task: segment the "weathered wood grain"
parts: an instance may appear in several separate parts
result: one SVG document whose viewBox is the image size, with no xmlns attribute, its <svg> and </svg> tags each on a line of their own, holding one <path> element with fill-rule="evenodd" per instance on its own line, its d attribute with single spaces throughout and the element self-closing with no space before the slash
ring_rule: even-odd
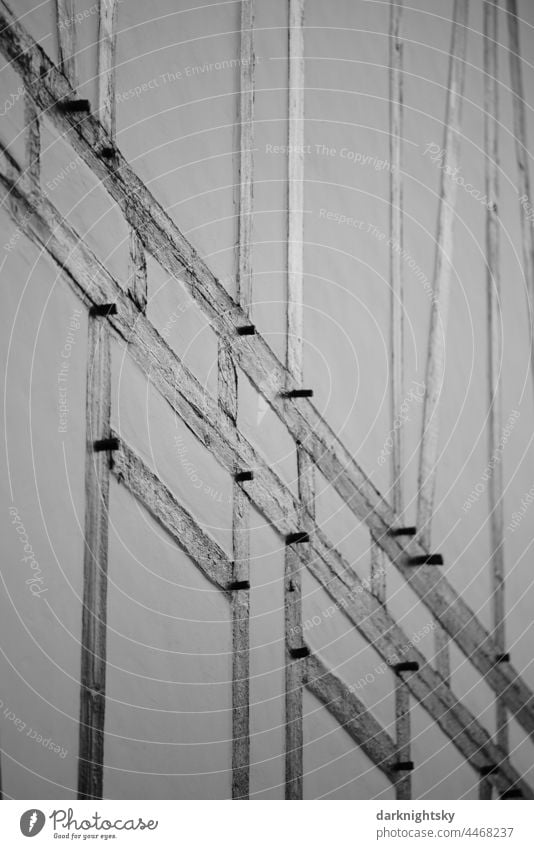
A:
<svg viewBox="0 0 534 849">
<path fill-rule="evenodd" d="M 494 0 L 484 3 L 484 107 L 485 173 L 485 187 L 489 205 L 486 214 L 486 275 L 488 371 L 488 457 L 492 470 L 488 483 L 488 499 L 490 530 L 492 594 L 493 638 L 499 652 L 506 653 L 505 616 L 504 508 L 503 466 L 501 462 L 494 463 L 502 432 L 502 387 L 501 374 L 503 359 L 500 268 L 499 264 L 500 242 L 499 201 L 499 138 L 498 57 L 498 6 Z M 503 751 L 508 751 L 508 727 L 506 706 L 497 695 L 496 706 L 497 741 Z"/>
<path fill-rule="evenodd" d="M 113 452 L 113 461 L 112 474 L 134 497 L 140 501 L 150 514 L 166 531 L 177 545 L 192 558 L 208 580 L 220 589 L 227 592 L 229 583 L 232 579 L 232 566 L 223 550 L 208 534 L 201 530 L 192 515 L 180 504 L 167 486 L 156 476 L 136 453 L 116 432 L 112 430 L 112 435 L 119 438 L 119 448 Z"/>
<path fill-rule="evenodd" d="M 39 114 L 34 103 L 28 95 L 25 95 L 24 103 L 25 109 L 26 141 L 26 146 L 25 169 L 30 179 L 37 188 L 40 184 L 40 155 L 41 149 L 40 126 Z"/>
<path fill-rule="evenodd" d="M 282 536 L 300 529 L 299 505 L 281 481 L 226 416 L 219 416 L 217 402 L 212 399 L 121 289 L 72 228 L 64 222 L 52 205 L 42 196 L 31 199 L 25 191 L 23 180 L 12 181 L 0 172 L 1 195 L 12 197 L 10 212 L 18 226 L 39 245 L 43 247 L 65 272 L 65 278 L 85 303 L 117 303 L 117 314 L 107 317 L 108 323 L 121 338 L 129 342 L 129 353 L 172 408 L 201 442 L 211 450 L 219 462 L 231 472 L 237 467 L 255 469 L 254 480 L 247 485 L 247 493 L 256 507 Z M 387 612 L 366 589 L 349 565 L 320 530 L 315 525 L 310 544 L 313 555 L 305 564 L 347 616 L 386 661 L 393 662 L 398 655 L 419 662 L 421 670 L 409 678 L 408 687 L 462 754 L 477 769 L 489 763 L 501 762 L 503 757 L 473 716 L 454 696 L 450 689 L 416 650 L 409 645 L 410 641 Z M 503 696 L 528 729 L 532 708 L 530 693 L 510 664 L 497 664 L 493 683 L 501 685 Z M 491 779 L 502 790 L 520 778 L 515 769 L 504 761 L 501 773 Z M 509 684 L 503 671 L 512 670 L 513 676 Z M 522 786 L 529 799 L 532 791 L 523 781 Z"/>
<path fill-rule="evenodd" d="M 232 592 L 233 652 L 232 702 L 233 722 L 232 769 L 232 799 L 249 799 L 250 749 L 249 701 L 250 697 L 250 589 L 239 589 Z M 233 482 L 233 518 L 232 522 L 233 554 L 234 559 L 232 577 L 232 581 L 250 581 L 249 526 L 249 501 L 240 484 Z"/>
<path fill-rule="evenodd" d="M 107 451 L 94 452 L 94 441 L 110 437 L 111 383 L 111 365 L 109 327 L 104 317 L 89 316 L 88 333 L 86 413 L 85 515 L 82 626 L 81 637 L 81 676 L 78 775 L 78 799 L 103 798 L 104 726 L 106 671 L 108 533 L 110 455 Z"/>
<path fill-rule="evenodd" d="M 370 588 L 371 592 L 381 604 L 386 604 L 386 592 L 387 558 L 385 554 L 375 541 L 371 537 L 370 550 Z"/>
<path fill-rule="evenodd" d="M 288 265 L 287 286 L 287 335 L 286 360 L 289 376 L 300 386 L 302 376 L 303 312 L 302 305 L 303 283 L 303 197 L 304 155 L 303 151 L 304 129 L 304 43 L 303 28 L 305 0 L 289 0 L 289 68 L 288 91 L 289 105 L 288 128 L 288 225 L 287 260 Z"/>
<path fill-rule="evenodd" d="M 146 311 L 148 295 L 148 289 L 147 268 L 145 252 L 143 244 L 137 232 L 132 227 L 129 237 L 129 277 L 128 290 L 135 303 L 142 312 Z"/>
<path fill-rule="evenodd" d="M 75 0 L 55 0 L 57 26 L 59 61 L 59 67 L 68 80 L 73 89 L 76 89 L 78 84 L 76 66 L 76 31 L 74 15 L 76 11 L 75 4 Z"/>
<path fill-rule="evenodd" d="M 419 472 L 418 516 L 417 523 L 421 540 L 426 546 L 430 546 L 431 526 L 434 502 L 439 432 L 439 403 L 444 381 L 445 350 L 453 250 L 453 239 L 457 185 L 452 176 L 459 165 L 461 112 L 465 79 L 465 60 L 467 33 L 468 0 L 454 0 L 453 23 L 450 56 L 444 139 L 443 147 L 445 151 L 444 166 L 441 172 L 441 181 L 433 285 L 428 343 Z"/>
<path fill-rule="evenodd" d="M 403 427 L 400 412 L 404 391 L 404 311 L 402 250 L 403 246 L 403 186 L 402 163 L 403 125 L 403 45 L 401 37 L 401 28 L 403 0 L 390 0 L 389 63 L 389 97 L 390 153 L 391 170 L 390 175 L 390 313 L 391 423 L 393 444 L 391 454 L 391 471 L 392 507 L 402 521 L 403 505 Z"/>
<path fill-rule="evenodd" d="M 119 0 L 100 0 L 99 7 L 98 56 L 98 101 L 100 121 L 110 136 L 114 139 L 116 124 L 115 71 L 116 28 L 118 5 Z"/>
<path fill-rule="evenodd" d="M 401 676 L 396 679 L 395 690 L 396 745 L 398 762 L 406 762 L 411 760 L 411 729 L 410 706 L 410 693 Z M 411 779 L 411 772 L 398 772 L 396 783 L 396 799 L 410 799 L 412 794 Z"/>
<path fill-rule="evenodd" d="M 254 145 L 254 97 L 255 93 L 254 34 L 255 0 L 241 4 L 239 132 L 239 198 L 238 239 L 236 261 L 237 300 L 247 319 L 251 319 L 253 278 L 252 261 L 253 198 L 254 176 L 253 149 Z M 250 589 L 241 589 L 234 592 L 232 600 L 233 644 L 233 668 L 232 691 L 233 717 L 232 766 L 232 799 L 249 799 L 250 779 L 250 657 Z M 249 582 L 250 576 L 249 549 L 249 503 L 241 484 L 233 482 L 232 528 L 234 567 L 234 580 Z M 232 352 L 225 339 L 220 337 L 218 341 L 218 389 L 219 407 L 235 426 L 237 422 L 238 410 L 238 379 Z"/>
<path fill-rule="evenodd" d="M 254 113 L 255 79 L 254 34 L 255 0 L 241 3 L 240 85 L 240 107 L 239 111 L 240 131 L 239 200 L 237 298 L 245 314 L 250 317 L 252 299 L 253 272 L 252 267 L 253 198 L 254 178 Z"/>
<path fill-rule="evenodd" d="M 517 0 L 506 0 L 506 15 L 508 27 L 508 42 L 515 145 L 518 173 L 518 191 L 520 206 L 520 215 L 523 267 L 529 319 L 529 328 L 532 337 L 534 322 L 534 238 L 531 225 L 524 205 L 533 203 L 530 186 L 529 162 L 530 158 L 527 135 L 527 121 L 525 109 L 524 89 L 522 72 L 517 7 Z M 531 344 L 531 373 L 534 381 L 534 346 Z"/>
<path fill-rule="evenodd" d="M 286 364 L 290 385 L 301 385 L 303 372 L 303 191 L 304 169 L 303 149 L 304 127 L 304 36 L 303 32 L 305 0 L 288 0 L 288 151 L 287 278 L 286 329 Z M 286 546 L 284 592 L 286 647 L 286 778 L 285 797 L 289 800 L 303 799 L 303 702 L 302 689 L 303 673 L 307 662 L 306 658 L 296 659 L 291 656 L 291 650 L 302 645 L 301 556 L 309 553 L 309 546 L 305 543 L 298 554 L 295 546 Z M 301 526 L 300 530 L 305 530 L 304 517 L 308 510 L 313 516 L 314 506 L 314 470 L 312 461 L 301 446 L 297 444 L 297 460 Z"/>
</svg>

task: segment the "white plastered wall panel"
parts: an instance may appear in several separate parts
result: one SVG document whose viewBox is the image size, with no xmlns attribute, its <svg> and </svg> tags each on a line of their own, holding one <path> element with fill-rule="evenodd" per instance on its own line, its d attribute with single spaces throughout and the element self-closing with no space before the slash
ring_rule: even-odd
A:
<svg viewBox="0 0 534 849">
<path fill-rule="evenodd" d="M 206 317 L 181 283 L 166 273 L 149 254 L 147 260 L 148 296 L 147 315 L 163 338 L 210 394 L 215 396 L 217 392 L 217 338 Z"/>
<path fill-rule="evenodd" d="M 304 774 L 304 799 L 394 799 L 393 787 L 387 779 L 354 743 L 354 742 L 311 693 L 305 692 L 303 701 L 304 721 L 304 747 L 303 752 Z"/>
<path fill-rule="evenodd" d="M 412 774 L 413 794 L 414 799 L 477 799 L 479 776 L 461 756 L 450 741 L 435 725 L 420 705 L 416 704 L 412 709 L 412 751 L 416 768 Z"/>
<path fill-rule="evenodd" d="M 83 548 L 83 491 L 85 418 L 86 316 L 54 265 L 22 235 L 2 259 L 2 279 L 12 284 L 6 288 L 1 315 L 2 360 L 5 364 L 6 452 L 2 456 L 2 613 L 0 629 L 2 679 L 0 725 L 3 751 L 4 793 L 15 798 L 74 798 L 76 791 L 76 763 L 78 738 L 80 625 Z M 9 234 L 14 229 L 2 212 L 2 229 Z"/>
<path fill-rule="evenodd" d="M 212 455 L 173 412 L 130 358 L 124 346 L 117 344 L 112 346 L 112 425 L 173 492 L 179 503 L 185 504 L 200 526 L 208 532 L 228 554 L 231 550 L 231 478 Z"/>
<path fill-rule="evenodd" d="M 346 683 L 391 736 L 393 732 L 395 711 L 394 702 L 394 676 L 391 669 L 377 652 L 355 628 L 340 608 L 336 606 L 328 594 L 309 573 L 304 572 L 302 586 L 303 610 L 303 638 L 313 651 L 317 653 L 336 676 Z"/>
<path fill-rule="evenodd" d="M 288 64 L 287 55 L 288 33 L 288 4 L 283 2 L 264 3 L 258 2 L 256 6 L 255 46 L 256 62 L 256 88 L 254 108 L 254 158 L 255 168 L 254 191 L 254 221 L 253 242 L 254 300 L 253 311 L 254 321 L 280 359 L 285 357 L 287 233 L 287 180 L 288 172 L 287 149 L 288 140 L 287 97 Z"/>
<path fill-rule="evenodd" d="M 179 8 L 170 0 L 166 0 L 154 9 L 141 4 L 123 3 L 119 10 L 116 83 L 117 101 L 117 143 L 156 197 L 234 294 L 233 250 L 237 233 L 234 208 L 235 156 L 235 124 L 237 117 L 239 78 L 239 3 L 188 3 L 186 8 Z"/>
<path fill-rule="evenodd" d="M 231 632 L 229 603 L 221 591 L 211 583 L 124 488 L 113 481 L 111 488 L 108 608 L 108 642 L 105 795 L 112 798 L 230 798 L 231 767 Z"/>
</svg>

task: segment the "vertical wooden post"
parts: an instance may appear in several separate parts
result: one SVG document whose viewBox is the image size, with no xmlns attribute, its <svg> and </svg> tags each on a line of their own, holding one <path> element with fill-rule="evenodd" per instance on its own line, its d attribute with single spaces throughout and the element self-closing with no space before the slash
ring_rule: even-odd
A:
<svg viewBox="0 0 534 849">
<path fill-rule="evenodd" d="M 402 481 L 403 463 L 403 432 L 401 423 L 395 429 L 394 422 L 400 422 L 400 412 L 404 389 L 404 324 L 402 254 L 403 246 L 403 200 L 402 153 L 403 117 L 403 78 L 402 41 L 400 35 L 402 8 L 402 0 L 390 0 L 389 69 L 390 158 L 392 168 L 390 175 L 390 289 L 391 295 L 390 304 L 391 419 L 393 432 L 393 443 L 391 457 L 393 508 L 398 517 L 402 517 L 403 505 Z"/>
<path fill-rule="evenodd" d="M 246 800 L 250 796 L 250 591 L 247 587 L 250 578 L 249 545 L 249 501 L 241 483 L 234 481 L 232 522 L 233 542 L 233 570 L 232 581 L 242 583 L 244 587 L 232 590 L 233 655 L 232 692 L 232 798 Z M 240 127 L 239 190 L 239 207 L 237 261 L 237 301 L 250 318 L 252 305 L 252 240 L 253 218 L 253 157 L 254 135 L 253 115 L 255 82 L 254 55 L 254 30 L 255 0 L 251 0 L 241 5 L 240 86 L 239 123 Z M 236 424 L 238 412 L 238 378 L 231 350 L 225 341 L 219 339 L 218 358 L 218 394 L 220 409 Z"/>
<path fill-rule="evenodd" d="M 421 542 L 430 548 L 431 528 L 434 505 L 439 429 L 439 402 L 444 380 L 444 360 L 447 326 L 456 196 L 456 183 L 453 176 L 459 165 L 461 112 L 465 78 L 465 60 L 467 33 L 468 0 L 455 0 L 454 5 L 444 139 L 445 158 L 442 169 L 434 275 L 434 283 L 428 344 L 422 433 L 421 440 L 418 491 L 418 511 L 417 522 Z M 449 639 L 443 628 L 437 622 L 434 634 L 436 668 L 447 682 L 450 677 Z"/>
<path fill-rule="evenodd" d="M 86 494 L 82 629 L 81 644 L 81 682 L 78 781 L 78 799 L 102 798 L 103 786 L 103 754 L 106 659 L 106 618 L 110 457 L 110 451 L 95 451 L 95 441 L 110 438 L 111 381 L 109 329 L 105 317 L 89 315 L 86 416 L 87 421 L 85 487 Z"/>
<path fill-rule="evenodd" d="M 250 770 L 249 693 L 249 656 L 250 644 L 249 633 L 250 611 L 250 593 L 248 588 L 234 590 L 232 600 L 233 642 L 233 735 L 232 758 L 232 799 L 248 799 L 249 795 Z M 238 483 L 233 483 L 233 554 L 234 558 L 232 580 L 247 582 L 250 576 L 249 561 L 249 502 L 247 496 Z"/>
<path fill-rule="evenodd" d="M 118 4 L 117 0 L 100 0 L 99 13 L 98 58 L 98 104 L 100 121 L 110 136 L 114 139 L 116 127 L 115 71 L 116 22 Z"/>
<path fill-rule="evenodd" d="M 395 694 L 396 737 L 397 747 L 397 757 L 399 762 L 409 762 L 411 758 L 411 729 L 410 706 L 410 695 L 407 684 L 397 676 Z M 395 786 L 397 799 L 411 799 L 412 794 L 411 775 L 410 771 L 401 771 L 396 781 Z"/>
<path fill-rule="evenodd" d="M 59 66 L 73 88 L 76 89 L 78 85 L 76 67 L 76 32 L 74 14 L 75 16 L 75 0 L 55 0 L 56 6 L 56 13 L 58 42 Z"/>
<path fill-rule="evenodd" d="M 511 81 L 515 143 L 518 172 L 518 183 L 520 206 L 520 215 L 523 261 L 524 267 L 523 272 L 526 286 L 530 336 L 531 364 L 532 377 L 534 381 L 534 349 L 533 344 L 534 328 L 534 240 L 531 224 L 524 206 L 533 203 L 530 186 L 529 161 L 530 157 L 527 142 L 527 123 L 525 109 L 524 91 L 521 61 L 517 10 L 517 0 L 506 0 Z"/>
<path fill-rule="evenodd" d="M 500 303 L 501 293 L 499 259 L 499 152 L 498 137 L 499 129 L 497 25 L 498 7 L 494 0 L 484 3 L 484 26 L 485 158 L 486 195 L 488 199 L 486 218 L 487 335 L 488 339 L 488 456 L 493 468 L 488 483 L 488 491 L 490 519 L 493 623 L 493 637 L 498 653 L 505 654 L 505 596 L 503 470 L 501 462 L 493 463 L 502 432 L 502 396 L 500 375 L 503 352 Z M 508 753 L 508 725 L 507 712 L 502 700 L 497 697 L 496 702 L 497 736 L 495 740 L 504 753 Z"/>
<path fill-rule="evenodd" d="M 289 25 L 288 42 L 289 64 L 288 97 L 288 193 L 287 318 L 286 363 L 289 375 L 296 383 L 301 383 L 303 374 L 303 215 L 304 169 L 303 150 L 304 128 L 304 35 L 303 30 L 305 0 L 289 0 Z M 306 658 L 293 656 L 292 652 L 302 644 L 301 561 L 293 544 L 286 547 L 284 598 L 285 602 L 286 660 L 286 800 L 303 799 L 303 745 L 302 692 Z M 306 531 L 311 516 L 315 514 L 315 486 L 314 463 L 301 444 L 296 446 L 300 508 L 300 530 Z"/>
<path fill-rule="evenodd" d="M 240 93 L 240 162 L 238 244 L 238 260 L 237 293 L 239 303 L 248 315 L 250 311 L 252 295 L 252 241 L 253 219 L 253 172 L 255 67 L 254 44 L 254 26 L 255 4 L 254 0 L 241 3 Z"/>
<path fill-rule="evenodd" d="M 303 34 L 304 0 L 289 0 L 289 115 L 288 138 L 289 151 L 288 160 L 288 276 L 287 299 L 287 352 L 286 357 L 287 367 L 292 377 L 299 382 L 302 378 L 302 329 L 303 321 L 302 296 L 303 188 L 304 161 L 303 157 L 304 121 L 304 41 Z"/>
</svg>

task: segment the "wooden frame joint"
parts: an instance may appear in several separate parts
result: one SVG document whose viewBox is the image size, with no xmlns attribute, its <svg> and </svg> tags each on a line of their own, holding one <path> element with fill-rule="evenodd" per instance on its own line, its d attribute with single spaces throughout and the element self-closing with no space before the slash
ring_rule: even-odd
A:
<svg viewBox="0 0 534 849">
<path fill-rule="evenodd" d="M 285 542 L 286 545 L 291 545 L 295 544 L 308 543 L 310 540 L 310 535 L 306 532 L 294 532 L 286 535 Z"/>
<path fill-rule="evenodd" d="M 442 566 L 444 563 L 442 554 L 425 554 L 423 555 L 419 555 L 413 556 L 408 558 L 407 565 L 410 566 L 420 566 L 424 565 L 435 566 Z"/>
<path fill-rule="evenodd" d="M 396 674 L 403 672 L 418 672 L 420 668 L 419 663 L 415 661 L 407 661 L 396 664 L 393 668 Z"/>
</svg>

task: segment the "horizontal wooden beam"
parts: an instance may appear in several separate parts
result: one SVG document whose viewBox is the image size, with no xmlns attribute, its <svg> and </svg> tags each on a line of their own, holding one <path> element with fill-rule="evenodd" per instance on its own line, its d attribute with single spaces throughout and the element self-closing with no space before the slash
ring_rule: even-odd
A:
<svg viewBox="0 0 534 849">
<path fill-rule="evenodd" d="M 399 570 L 407 582 L 491 687 L 503 700 L 527 733 L 534 737 L 534 696 L 511 664 L 495 664 L 496 645 L 472 611 L 440 572 L 425 568 L 412 569 L 408 565 L 409 558 L 429 553 L 416 539 L 406 542 L 389 534 L 397 519 L 395 513 L 308 398 L 290 402 L 281 395 L 291 382 L 288 372 L 259 333 L 249 336 L 246 345 L 236 331 L 249 320 L 132 169 L 119 151 L 112 162 L 99 152 L 112 141 L 94 115 L 80 116 L 58 108 L 58 104 L 75 96 L 67 80 L 15 18 L 4 0 L 0 0 L 0 49 L 20 74 L 37 106 L 48 116 L 98 177 L 122 210 L 126 219 L 139 234 L 145 246 L 167 272 L 183 279 L 190 293 L 209 318 L 216 333 L 227 341 L 236 361 L 291 433 L 310 455 L 321 472 L 360 521 L 368 525 L 375 541 Z"/>
<path fill-rule="evenodd" d="M 87 305 L 116 303 L 116 312 L 108 311 L 106 319 L 119 337 L 129 343 L 129 353 L 172 409 L 200 441 L 232 475 L 236 468 L 254 468 L 254 480 L 247 484 L 247 496 L 282 537 L 300 530 L 301 508 L 293 495 L 239 431 L 229 417 L 221 413 L 216 400 L 212 398 L 171 349 L 145 316 L 48 200 L 38 193 L 31 195 L 22 175 L 14 180 L 11 175 L 17 165 L 10 159 L 4 169 L 10 177 L 0 171 L 0 200 L 9 199 L 8 209 L 18 227 L 43 248 L 60 265 L 73 289 Z M 408 688 L 476 770 L 503 760 L 501 753 L 475 718 L 456 698 L 441 678 L 414 647 L 392 617 L 367 589 L 347 562 L 317 526 L 309 516 L 310 543 L 305 546 L 295 546 L 303 563 L 322 585 L 351 621 L 388 663 L 395 663 L 395 657 L 419 663 L 420 671 L 408 677 Z M 491 778 L 501 791 L 521 779 L 510 763 L 503 763 L 502 771 Z M 533 795 L 529 786 L 521 782 L 529 799 Z M 301 550 L 309 546 L 308 556 Z"/>
</svg>

